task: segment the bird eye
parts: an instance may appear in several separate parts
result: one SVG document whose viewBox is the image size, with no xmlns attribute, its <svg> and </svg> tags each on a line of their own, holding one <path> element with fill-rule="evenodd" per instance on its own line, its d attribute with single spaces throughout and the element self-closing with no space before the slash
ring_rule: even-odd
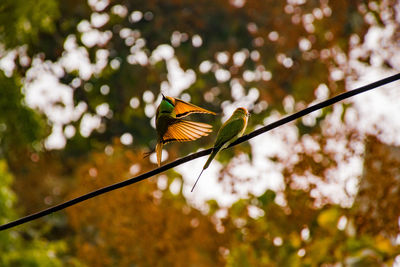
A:
<svg viewBox="0 0 400 267">
<path fill-rule="evenodd" d="M 170 99 L 166 98 L 167 101 L 173 106 L 175 106 Z"/>
</svg>

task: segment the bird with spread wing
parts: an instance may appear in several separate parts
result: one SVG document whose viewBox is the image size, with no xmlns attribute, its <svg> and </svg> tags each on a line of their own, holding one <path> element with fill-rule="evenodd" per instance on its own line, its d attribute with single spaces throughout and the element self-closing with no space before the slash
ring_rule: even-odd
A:
<svg viewBox="0 0 400 267">
<path fill-rule="evenodd" d="M 156 116 L 157 143 L 155 151 L 156 151 L 158 167 L 161 163 L 162 149 L 164 144 L 171 142 L 183 142 L 195 140 L 203 136 L 207 136 L 212 130 L 212 126 L 208 124 L 181 119 L 193 113 L 203 113 L 215 115 L 215 113 L 179 99 L 162 95 L 163 97 L 161 102 L 157 109 Z"/>
</svg>

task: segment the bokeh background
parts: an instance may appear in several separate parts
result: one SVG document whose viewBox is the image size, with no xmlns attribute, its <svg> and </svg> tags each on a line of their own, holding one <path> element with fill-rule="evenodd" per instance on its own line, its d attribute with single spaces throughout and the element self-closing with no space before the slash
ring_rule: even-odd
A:
<svg viewBox="0 0 400 267">
<path fill-rule="evenodd" d="M 392 0 L 373 1 L 317 0 L 203 0 L 191 1 L 169 0 L 69 0 L 1 0 L 0 5 L 0 224 L 4 223 L 155 168 L 155 156 L 144 159 L 143 154 L 155 146 L 154 114 L 162 92 L 219 113 L 217 117 L 193 115 L 191 119 L 212 124 L 215 131 L 209 136 L 190 143 L 166 145 L 164 163 L 212 145 L 218 128 L 236 107 L 243 106 L 251 110 L 248 132 L 325 99 L 396 73 L 400 71 L 400 2 Z M 204 174 L 195 192 L 189 192 L 206 159 L 200 158 L 137 184 L 108 193 L 25 225 L 0 232 L 0 266 L 400 266 L 400 118 L 400 82 L 395 82 L 316 112 L 221 153 Z"/>
</svg>

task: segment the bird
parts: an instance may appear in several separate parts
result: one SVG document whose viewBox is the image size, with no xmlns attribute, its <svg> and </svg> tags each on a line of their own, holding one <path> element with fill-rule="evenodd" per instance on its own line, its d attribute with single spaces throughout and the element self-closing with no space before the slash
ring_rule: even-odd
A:
<svg viewBox="0 0 400 267">
<path fill-rule="evenodd" d="M 248 110 L 242 107 L 238 107 L 231 116 L 221 127 L 217 135 L 217 137 L 211 153 L 202 170 L 191 190 L 192 193 L 193 190 L 200 178 L 204 170 L 208 168 L 211 162 L 220 150 L 227 147 L 231 143 L 235 141 L 238 137 L 242 136 L 246 128 L 248 120 L 249 114 Z"/>
<path fill-rule="evenodd" d="M 162 94 L 162 100 L 156 111 L 156 120 L 157 142 L 155 150 L 157 157 L 157 163 L 159 167 L 161 165 L 162 151 L 163 145 L 172 142 L 183 142 L 195 140 L 203 136 L 207 136 L 212 130 L 212 126 L 208 124 L 181 119 L 184 117 L 194 113 L 203 113 L 215 115 L 217 114 L 213 112 L 184 101 L 180 99 L 175 98 Z"/>
</svg>

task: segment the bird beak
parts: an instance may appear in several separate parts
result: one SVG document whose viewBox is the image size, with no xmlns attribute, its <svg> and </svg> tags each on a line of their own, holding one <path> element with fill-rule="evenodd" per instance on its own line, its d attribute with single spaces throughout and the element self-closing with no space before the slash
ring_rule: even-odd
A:
<svg viewBox="0 0 400 267">
<path fill-rule="evenodd" d="M 165 95 L 162 93 L 161 92 L 163 99 L 166 99 Z"/>
</svg>

